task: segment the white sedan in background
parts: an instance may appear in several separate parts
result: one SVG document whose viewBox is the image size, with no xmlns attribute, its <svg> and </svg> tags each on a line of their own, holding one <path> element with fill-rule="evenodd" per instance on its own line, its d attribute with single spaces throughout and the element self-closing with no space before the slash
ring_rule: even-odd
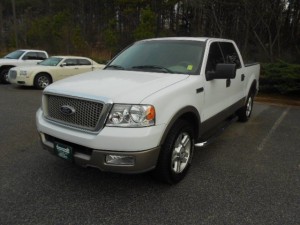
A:
<svg viewBox="0 0 300 225">
<path fill-rule="evenodd" d="M 96 63 L 96 62 L 88 58 L 75 56 L 53 56 L 41 62 L 37 66 L 19 67 L 15 67 L 9 70 L 8 78 L 10 83 L 15 84 L 22 86 L 34 86 L 39 89 L 43 89 L 52 83 L 58 80 L 66 78 L 74 75 L 98 69 L 103 69 L 105 65 Z"/>
</svg>

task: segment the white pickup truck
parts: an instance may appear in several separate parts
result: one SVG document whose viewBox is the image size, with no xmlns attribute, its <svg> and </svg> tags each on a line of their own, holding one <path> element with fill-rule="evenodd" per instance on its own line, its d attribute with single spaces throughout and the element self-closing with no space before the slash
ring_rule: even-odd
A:
<svg viewBox="0 0 300 225">
<path fill-rule="evenodd" d="M 11 68 L 18 66 L 24 66 L 35 65 L 39 62 L 47 58 L 48 58 L 48 54 L 46 51 L 36 50 L 21 49 L 10 53 L 2 58 L 0 60 L 0 83 L 9 83 L 8 77 L 8 73 Z"/>
<path fill-rule="evenodd" d="M 170 184 L 179 182 L 186 174 L 190 166 L 194 152 L 194 146 L 199 142 L 201 146 L 207 141 L 226 119 L 236 115 L 240 121 L 247 121 L 251 115 L 254 96 L 257 94 L 260 68 L 259 64 L 245 65 L 236 44 L 230 40 L 210 38 L 194 38 L 179 37 L 152 39 L 139 41 L 128 47 L 107 64 L 104 70 L 91 72 L 65 79 L 49 86 L 43 91 L 42 106 L 36 113 L 36 123 L 43 147 L 58 156 L 85 167 L 95 167 L 101 170 L 122 173 L 139 173 L 153 170 L 153 174 L 158 178 Z"/>
</svg>

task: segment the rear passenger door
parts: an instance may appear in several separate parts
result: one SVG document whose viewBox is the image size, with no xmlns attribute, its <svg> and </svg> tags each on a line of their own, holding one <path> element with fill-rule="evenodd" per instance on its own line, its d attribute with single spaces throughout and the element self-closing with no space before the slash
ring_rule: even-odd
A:
<svg viewBox="0 0 300 225">
<path fill-rule="evenodd" d="M 82 73 L 92 71 L 94 69 L 92 64 L 91 61 L 90 61 L 87 59 L 83 58 L 81 59 L 82 58 L 78 59 L 78 64 L 79 72 Z"/>
</svg>

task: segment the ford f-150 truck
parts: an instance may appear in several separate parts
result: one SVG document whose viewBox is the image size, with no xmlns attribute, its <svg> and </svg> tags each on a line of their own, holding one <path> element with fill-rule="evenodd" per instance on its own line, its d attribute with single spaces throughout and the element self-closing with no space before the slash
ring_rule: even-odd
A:
<svg viewBox="0 0 300 225">
<path fill-rule="evenodd" d="M 206 142 L 223 122 L 234 115 L 241 121 L 246 122 L 252 113 L 253 100 L 258 90 L 258 85 L 260 68 L 259 64 L 245 65 L 236 44 L 230 40 L 211 38 L 194 38 L 179 37 L 151 39 L 139 41 L 128 47 L 108 63 L 103 71 L 96 71 L 74 76 L 50 85 L 43 91 L 42 106 L 36 113 L 36 123 L 43 147 L 59 157 L 72 161 L 79 165 L 86 167 L 95 167 L 101 170 L 122 173 L 139 173 L 153 170 L 153 174 L 158 178 L 168 183 L 173 184 L 179 182 L 186 174 L 191 164 L 196 144 Z"/>
<path fill-rule="evenodd" d="M 39 62 L 47 58 L 48 58 L 48 53 L 45 51 L 39 50 L 35 50 L 21 49 L 10 53 L 2 58 L 0 60 L 0 83 L 9 83 L 8 77 L 8 73 L 11 68 L 18 66 L 24 66 L 35 65 Z"/>
</svg>

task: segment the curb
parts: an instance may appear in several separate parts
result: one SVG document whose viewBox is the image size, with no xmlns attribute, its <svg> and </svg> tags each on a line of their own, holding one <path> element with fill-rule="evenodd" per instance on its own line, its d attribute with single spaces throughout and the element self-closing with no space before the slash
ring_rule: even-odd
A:
<svg viewBox="0 0 300 225">
<path fill-rule="evenodd" d="M 268 103 L 278 105 L 285 105 L 296 106 L 300 106 L 300 100 L 296 100 L 287 98 L 277 98 L 257 96 L 255 98 L 255 102 Z"/>
</svg>

